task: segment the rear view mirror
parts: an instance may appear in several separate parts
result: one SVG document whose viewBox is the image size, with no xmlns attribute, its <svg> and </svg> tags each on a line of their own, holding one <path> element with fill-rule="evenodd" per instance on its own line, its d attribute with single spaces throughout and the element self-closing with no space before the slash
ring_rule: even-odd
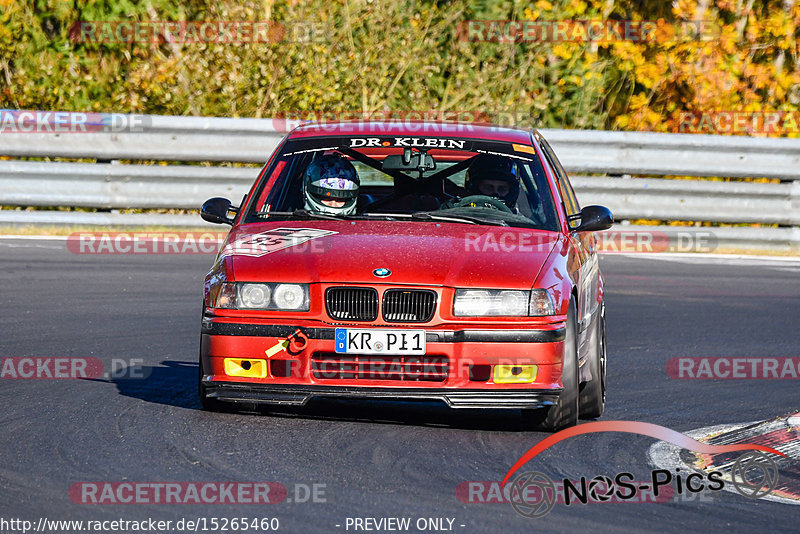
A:
<svg viewBox="0 0 800 534">
<path fill-rule="evenodd" d="M 382 170 L 399 171 L 419 171 L 423 172 L 436 169 L 436 165 L 432 156 L 426 154 L 414 153 L 415 154 L 392 155 L 386 156 L 382 163 Z"/>
</svg>

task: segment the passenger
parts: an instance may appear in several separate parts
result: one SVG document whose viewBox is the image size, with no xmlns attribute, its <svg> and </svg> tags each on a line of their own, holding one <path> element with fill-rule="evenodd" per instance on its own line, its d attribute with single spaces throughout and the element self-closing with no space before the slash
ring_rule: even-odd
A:
<svg viewBox="0 0 800 534">
<path fill-rule="evenodd" d="M 478 154 L 470 165 L 466 173 L 465 186 L 467 196 L 478 195 L 488 196 L 502 200 L 511 210 L 515 211 L 520 188 L 516 164 L 511 158 L 496 155 Z"/>
</svg>

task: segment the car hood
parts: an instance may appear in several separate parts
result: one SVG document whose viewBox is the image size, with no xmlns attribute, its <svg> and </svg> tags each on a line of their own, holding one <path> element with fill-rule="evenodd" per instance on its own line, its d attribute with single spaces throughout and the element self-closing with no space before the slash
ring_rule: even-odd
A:
<svg viewBox="0 0 800 534">
<path fill-rule="evenodd" d="M 556 232 L 523 228 L 415 221 L 386 221 L 364 220 L 342 221 L 315 220 L 305 221 L 255 223 L 234 227 L 222 247 L 220 255 L 228 264 L 229 276 L 238 281 L 268 281 L 379 284 L 417 284 L 442 286 L 529 289 L 550 252 L 560 237 Z M 382 278 L 375 274 L 375 269 L 387 269 L 391 273 Z"/>
</svg>

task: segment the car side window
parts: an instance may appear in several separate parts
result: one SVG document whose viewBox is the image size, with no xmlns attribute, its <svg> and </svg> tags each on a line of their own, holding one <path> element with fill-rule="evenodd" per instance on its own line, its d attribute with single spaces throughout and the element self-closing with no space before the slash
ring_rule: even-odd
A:
<svg viewBox="0 0 800 534">
<path fill-rule="evenodd" d="M 580 207 L 570 182 L 567 175 L 549 144 L 544 140 L 540 138 L 540 142 L 546 157 L 557 177 L 558 187 L 568 216 L 577 215 L 580 211 Z M 575 221 L 576 226 L 580 221 Z"/>
</svg>

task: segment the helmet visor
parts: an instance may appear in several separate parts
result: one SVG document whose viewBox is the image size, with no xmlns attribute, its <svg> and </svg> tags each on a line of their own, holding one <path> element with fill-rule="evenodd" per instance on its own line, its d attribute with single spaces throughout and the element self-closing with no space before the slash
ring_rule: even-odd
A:
<svg viewBox="0 0 800 534">
<path fill-rule="evenodd" d="M 324 199 L 342 201 L 350 200 L 358 197 L 358 185 L 355 181 L 344 178 L 333 178 L 330 177 L 308 183 L 307 192 L 319 199 Z"/>
</svg>

